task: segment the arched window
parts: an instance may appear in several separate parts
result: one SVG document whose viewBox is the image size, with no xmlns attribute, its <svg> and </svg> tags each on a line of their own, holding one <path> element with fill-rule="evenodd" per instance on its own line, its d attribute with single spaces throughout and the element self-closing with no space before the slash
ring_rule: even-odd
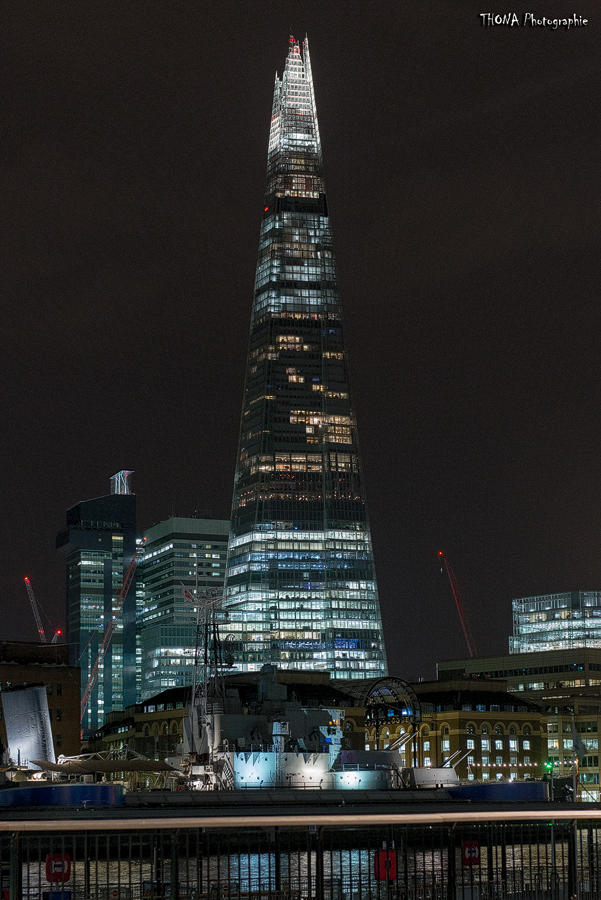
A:
<svg viewBox="0 0 601 900">
<path fill-rule="evenodd" d="M 449 735 L 449 729 L 448 725 L 445 725 L 442 730 L 442 734 L 445 735 Z"/>
<path fill-rule="evenodd" d="M 150 735 L 150 729 L 149 725 L 145 725 L 143 735 L 144 733 L 144 737 L 149 737 Z"/>
<path fill-rule="evenodd" d="M 163 735 L 167 735 L 169 734 L 169 730 L 168 723 L 164 723 L 163 726 L 162 731 Z"/>
<path fill-rule="evenodd" d="M 426 726 L 425 726 L 422 731 L 422 735 L 425 737 L 429 736 L 430 732 L 428 727 Z"/>
<path fill-rule="evenodd" d="M 529 725 L 524 725 L 523 730 L 523 734 L 526 735 L 530 735 L 531 733 L 531 729 Z"/>
<path fill-rule="evenodd" d="M 509 730 L 509 734 L 511 735 L 515 735 L 516 734 L 516 730 L 515 726 L 510 726 Z"/>
<path fill-rule="evenodd" d="M 481 728 L 481 732 L 483 735 L 487 735 L 489 732 L 488 726 L 486 725 L 482 725 Z"/>
<path fill-rule="evenodd" d="M 468 724 L 466 728 L 466 733 L 469 735 L 474 735 L 476 730 L 474 724 Z"/>
<path fill-rule="evenodd" d="M 495 727 L 495 734 L 501 735 L 504 734 L 504 729 L 502 725 L 498 723 Z"/>
</svg>

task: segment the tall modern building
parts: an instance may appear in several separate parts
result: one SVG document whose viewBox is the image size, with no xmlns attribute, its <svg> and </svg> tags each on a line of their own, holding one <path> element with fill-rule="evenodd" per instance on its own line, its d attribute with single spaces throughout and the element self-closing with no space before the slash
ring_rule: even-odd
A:
<svg viewBox="0 0 601 900">
<path fill-rule="evenodd" d="M 523 653 L 554 650 L 567 650 L 586 647 L 601 648 L 601 591 L 574 591 L 553 594 L 541 595 L 513 600 L 513 635 L 509 640 L 509 653 Z"/>
<path fill-rule="evenodd" d="M 225 606 L 229 614 L 228 632 L 235 636 L 237 670 L 250 672 L 269 662 L 288 669 L 324 669 L 339 678 L 367 678 L 386 674 L 387 667 L 354 410 L 351 402 L 348 370 L 308 46 L 291 38 L 283 77 L 276 77 L 267 166 L 267 183 L 261 229 L 233 501 Z"/>
<path fill-rule="evenodd" d="M 224 583 L 228 536 L 230 523 L 226 520 L 217 520 L 199 515 L 191 518 L 173 517 L 150 528 L 143 534 L 146 539 L 143 558 L 139 568 L 139 576 L 144 598 L 140 617 L 142 701 L 168 688 L 191 685 L 196 641 L 196 606 L 185 599 L 184 590 L 193 597 L 199 592 L 221 591 Z"/>
<path fill-rule="evenodd" d="M 127 479 L 132 473 L 124 470 L 111 478 L 111 494 L 78 503 L 67 512 L 66 528 L 58 534 L 56 546 L 66 555 L 67 577 L 67 616 L 66 641 L 70 646 L 71 666 L 81 666 L 81 690 L 83 695 L 122 587 L 125 574 L 136 550 L 136 496 L 130 493 Z M 135 703 L 137 698 L 137 658 L 136 611 L 137 597 L 134 583 L 130 588 L 109 647 L 99 668 L 98 676 L 82 724 L 85 737 L 102 725 L 106 714 Z"/>
</svg>

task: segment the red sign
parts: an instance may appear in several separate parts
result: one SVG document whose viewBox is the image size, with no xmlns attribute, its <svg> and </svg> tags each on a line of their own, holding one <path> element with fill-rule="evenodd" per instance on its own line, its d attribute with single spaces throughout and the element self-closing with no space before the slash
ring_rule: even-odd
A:
<svg viewBox="0 0 601 900">
<path fill-rule="evenodd" d="M 67 853 L 54 853 L 46 855 L 46 880 L 50 882 L 64 882 L 69 880 L 71 868 L 71 856 Z"/>
<path fill-rule="evenodd" d="M 463 866 L 476 866 L 480 864 L 480 851 L 479 840 L 462 840 L 462 858 Z"/>
<path fill-rule="evenodd" d="M 383 849 L 375 852 L 374 859 L 374 876 L 377 881 L 395 881 L 397 877 L 397 854 L 395 849 Z"/>
</svg>

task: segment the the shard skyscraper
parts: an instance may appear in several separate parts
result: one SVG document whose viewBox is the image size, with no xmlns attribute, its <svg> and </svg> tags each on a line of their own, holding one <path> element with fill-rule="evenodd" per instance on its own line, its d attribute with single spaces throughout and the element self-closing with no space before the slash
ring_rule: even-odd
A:
<svg viewBox="0 0 601 900">
<path fill-rule="evenodd" d="M 368 678 L 388 673 L 354 413 L 350 395 L 348 371 L 308 46 L 291 38 L 283 78 L 276 77 L 268 152 L 267 181 L 257 266 L 239 447 L 235 478 L 225 602 L 237 670 L 255 671 L 267 663 L 294 670 L 328 670 L 336 678 Z"/>
</svg>

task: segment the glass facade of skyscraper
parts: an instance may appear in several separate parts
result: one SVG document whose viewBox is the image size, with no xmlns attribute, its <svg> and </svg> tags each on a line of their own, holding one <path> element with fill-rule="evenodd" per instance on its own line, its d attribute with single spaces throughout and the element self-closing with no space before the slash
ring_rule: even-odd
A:
<svg viewBox="0 0 601 900">
<path fill-rule="evenodd" d="M 67 512 L 67 527 L 57 536 L 57 547 L 65 554 L 67 573 L 66 641 L 70 646 L 70 665 L 81 666 L 81 690 L 83 695 L 122 587 L 125 573 L 136 551 L 136 497 L 131 494 L 113 494 L 79 503 Z M 82 723 L 83 733 L 87 736 L 101 726 L 107 713 L 135 703 L 137 699 L 137 674 L 136 591 L 134 582 L 128 592 L 111 641 L 99 667 L 98 676 L 88 703 Z"/>
<path fill-rule="evenodd" d="M 169 688 L 191 684 L 196 642 L 196 605 L 185 598 L 184 590 L 193 598 L 197 592 L 222 590 L 224 581 L 229 527 L 229 521 L 197 517 L 193 518 L 173 517 L 144 531 L 146 542 L 139 572 L 144 597 L 140 617 L 140 632 L 142 655 L 142 700 Z"/>
<path fill-rule="evenodd" d="M 601 591 L 576 591 L 536 596 L 513 600 L 513 635 L 509 640 L 509 653 L 520 653 L 553 650 L 565 650 L 582 647 L 601 648 Z"/>
<path fill-rule="evenodd" d="M 269 143 L 266 192 L 261 228 L 229 545 L 225 607 L 229 615 L 227 631 L 235 641 L 236 667 L 245 672 L 268 663 L 299 670 L 323 669 L 340 678 L 363 678 L 386 674 L 387 669 L 369 525 L 367 517 L 355 417 L 351 401 L 346 354 L 308 46 L 291 38 L 283 77 L 276 78 Z"/>
</svg>

